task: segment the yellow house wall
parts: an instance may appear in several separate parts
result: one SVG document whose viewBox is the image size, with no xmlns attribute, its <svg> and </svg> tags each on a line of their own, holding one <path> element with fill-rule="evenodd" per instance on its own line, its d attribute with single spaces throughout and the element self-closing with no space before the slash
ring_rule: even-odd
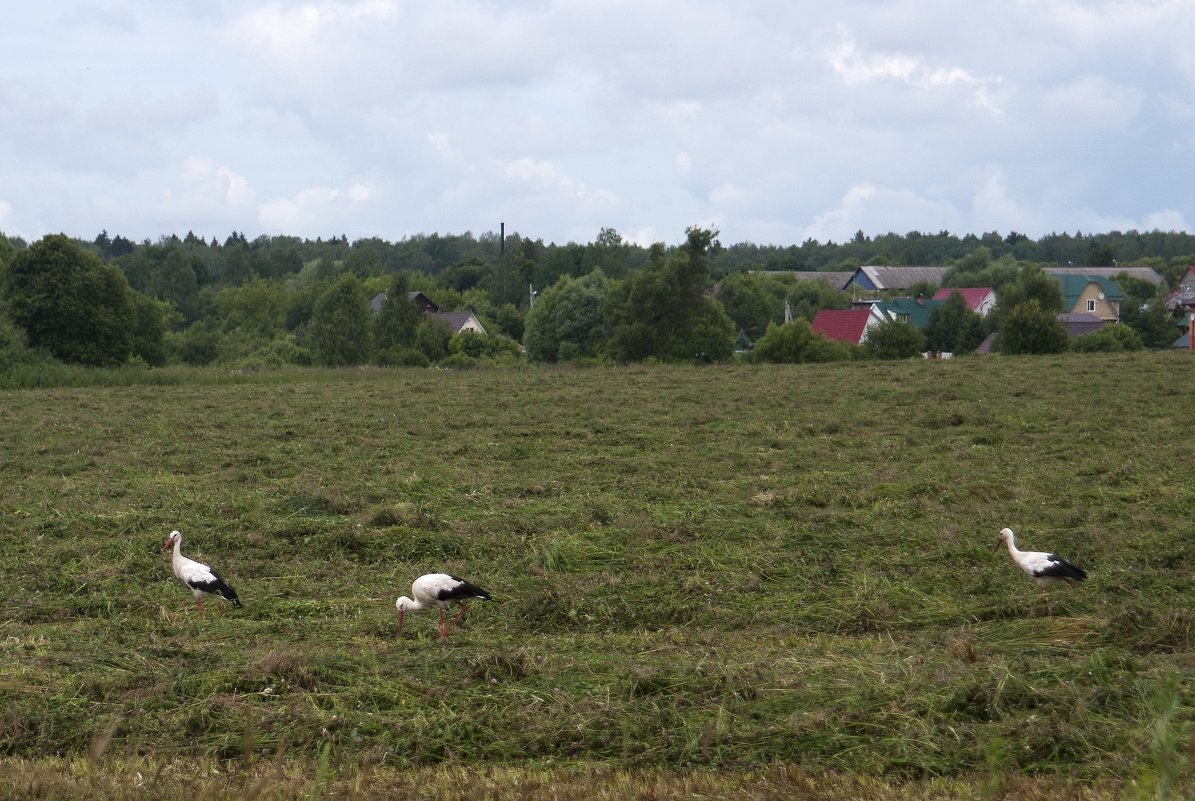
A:
<svg viewBox="0 0 1195 801">
<path fill-rule="evenodd" d="M 1087 286 L 1072 309 L 1071 313 L 1090 313 L 1103 320 L 1119 320 L 1119 302 L 1099 298 L 1100 288 L 1098 284 L 1092 283 Z M 1088 311 L 1088 300 L 1094 301 L 1094 311 Z"/>
</svg>

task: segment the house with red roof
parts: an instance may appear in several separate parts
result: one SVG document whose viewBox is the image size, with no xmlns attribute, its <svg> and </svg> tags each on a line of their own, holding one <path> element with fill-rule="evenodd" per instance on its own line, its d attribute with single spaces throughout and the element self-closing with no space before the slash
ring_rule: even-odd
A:
<svg viewBox="0 0 1195 801">
<path fill-rule="evenodd" d="M 858 345 L 865 341 L 868 330 L 883 320 L 883 315 L 872 306 L 842 310 L 821 310 L 816 313 L 810 327 L 814 332 L 833 340 L 845 342 L 854 345 Z"/>
<path fill-rule="evenodd" d="M 981 316 L 985 316 L 995 307 L 997 299 L 995 289 L 988 287 L 979 287 L 975 288 L 941 288 L 933 295 L 932 300 L 937 301 L 946 301 L 952 294 L 957 293 L 961 295 L 967 308 Z"/>
</svg>

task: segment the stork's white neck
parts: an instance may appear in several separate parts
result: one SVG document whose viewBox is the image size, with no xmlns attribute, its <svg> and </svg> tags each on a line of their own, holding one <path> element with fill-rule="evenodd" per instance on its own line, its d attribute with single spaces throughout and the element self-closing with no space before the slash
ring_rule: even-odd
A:
<svg viewBox="0 0 1195 801">
<path fill-rule="evenodd" d="M 405 596 L 400 596 L 396 602 L 396 608 L 401 611 L 417 611 L 425 608 L 425 604 L 421 603 L 420 601 L 414 600 Z"/>
</svg>

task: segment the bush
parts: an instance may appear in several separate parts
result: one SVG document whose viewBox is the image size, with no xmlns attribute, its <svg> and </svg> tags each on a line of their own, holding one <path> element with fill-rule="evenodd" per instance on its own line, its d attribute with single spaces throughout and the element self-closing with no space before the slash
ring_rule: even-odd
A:
<svg viewBox="0 0 1195 801">
<path fill-rule="evenodd" d="M 926 335 L 910 322 L 898 320 L 886 320 L 868 330 L 866 339 L 862 346 L 867 355 L 875 358 L 889 360 L 904 359 L 920 356 L 926 348 Z"/>
<path fill-rule="evenodd" d="M 757 343 L 752 353 L 755 361 L 774 363 L 793 363 L 826 362 L 852 359 L 855 348 L 849 344 L 832 340 L 813 332 L 808 322 L 799 318 L 781 325 L 770 323 L 764 335 Z"/>
<path fill-rule="evenodd" d="M 462 352 L 456 352 L 448 356 L 439 362 L 439 366 L 450 369 L 471 369 L 479 366 L 479 360 Z"/>
<path fill-rule="evenodd" d="M 412 347 L 390 347 L 382 350 L 375 355 L 375 363 L 381 366 L 398 367 L 426 367 L 430 365 L 430 361 L 422 351 Z"/>
<path fill-rule="evenodd" d="M 1071 346 L 1074 351 L 1087 353 L 1096 352 L 1112 352 L 1139 351 L 1144 349 L 1144 345 L 1141 335 L 1130 326 L 1119 324 L 1108 324 L 1093 332 L 1080 337 L 1073 341 Z"/>
<path fill-rule="evenodd" d="M 1065 328 L 1057 320 L 1054 312 L 1045 310 L 1037 298 L 1031 298 L 1015 306 L 1002 317 L 999 332 L 999 348 L 1003 354 L 1049 354 L 1065 352 L 1069 349 L 1070 343 Z"/>
</svg>

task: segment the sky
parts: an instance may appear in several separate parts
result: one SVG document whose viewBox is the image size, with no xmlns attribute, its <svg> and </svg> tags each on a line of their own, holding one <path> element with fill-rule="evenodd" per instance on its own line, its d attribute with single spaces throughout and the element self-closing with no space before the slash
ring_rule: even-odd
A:
<svg viewBox="0 0 1195 801">
<path fill-rule="evenodd" d="M 1136 230 L 1191 231 L 1195 216 L 1195 4 L 1185 0 L 653 0 L 236 0 L 51 0 L 7 5 L 0 57 L 0 232 L 30 241 L 55 232 L 90 240 L 102 231 L 139 241 L 190 232 L 222 241 L 230 234 L 399 239 L 422 234 L 515 233 L 547 243 L 592 242 L 605 227 L 638 244 L 682 242 L 690 225 L 717 228 L 722 244 L 789 245 L 913 231 L 1042 235 Z"/>
</svg>

